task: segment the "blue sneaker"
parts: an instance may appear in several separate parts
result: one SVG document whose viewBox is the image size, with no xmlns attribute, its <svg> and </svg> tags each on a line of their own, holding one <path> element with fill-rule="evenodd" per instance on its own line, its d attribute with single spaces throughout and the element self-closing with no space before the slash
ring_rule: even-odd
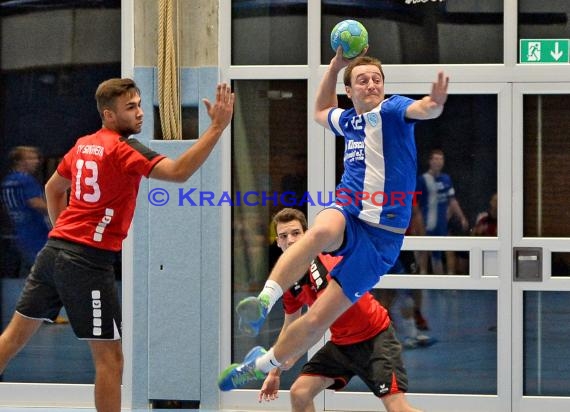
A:
<svg viewBox="0 0 570 412">
<path fill-rule="evenodd" d="M 221 391 L 228 391 L 238 389 L 251 382 L 264 380 L 267 374 L 255 368 L 255 360 L 267 352 L 262 346 L 256 346 L 249 351 L 242 364 L 233 364 L 220 373 L 218 380 L 218 385 Z"/>
<path fill-rule="evenodd" d="M 246 336 L 254 337 L 258 335 L 261 327 L 263 324 L 267 316 L 269 303 L 269 298 L 262 296 L 260 297 L 249 297 L 240 301 L 236 308 L 236 311 L 239 316 L 239 328 Z"/>
</svg>

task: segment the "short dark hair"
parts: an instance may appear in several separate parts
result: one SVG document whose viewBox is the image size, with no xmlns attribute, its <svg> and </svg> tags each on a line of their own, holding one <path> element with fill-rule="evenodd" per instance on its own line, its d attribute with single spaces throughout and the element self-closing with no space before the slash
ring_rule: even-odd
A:
<svg viewBox="0 0 570 412">
<path fill-rule="evenodd" d="M 442 149 L 436 148 L 437 149 L 432 149 L 429 154 L 429 159 L 430 159 L 435 155 L 439 155 L 444 156 L 444 153 Z"/>
<path fill-rule="evenodd" d="M 102 119 L 104 119 L 103 113 L 105 109 L 109 108 L 114 109 L 115 102 L 116 98 L 126 94 L 133 95 L 140 95 L 140 90 L 134 81 L 129 78 L 113 78 L 102 82 L 98 87 L 95 94 L 95 98 L 97 103 L 97 108 Z"/>
<path fill-rule="evenodd" d="M 281 223 L 287 223 L 296 220 L 300 222 L 304 232 L 307 230 L 308 226 L 305 214 L 298 209 L 290 208 L 284 208 L 274 215 L 272 220 L 275 230 L 277 229 L 277 225 Z"/>
<path fill-rule="evenodd" d="M 16 146 L 10 150 L 8 156 L 10 163 L 12 167 L 25 158 L 25 154 L 31 152 L 35 153 L 40 158 L 40 151 L 37 147 L 31 146 Z"/>
<path fill-rule="evenodd" d="M 369 56 L 361 56 L 353 59 L 346 68 L 343 76 L 344 86 L 351 86 L 351 77 L 352 71 L 355 67 L 363 65 L 373 65 L 379 68 L 383 81 L 385 80 L 385 76 L 382 67 L 382 65 L 379 59 Z"/>
</svg>

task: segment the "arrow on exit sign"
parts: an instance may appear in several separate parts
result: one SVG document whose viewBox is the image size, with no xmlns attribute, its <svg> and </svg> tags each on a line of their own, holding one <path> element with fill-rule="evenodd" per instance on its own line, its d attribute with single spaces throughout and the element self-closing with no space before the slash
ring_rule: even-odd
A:
<svg viewBox="0 0 570 412">
<path fill-rule="evenodd" d="M 569 39 L 520 39 L 520 63 L 569 63 Z"/>
</svg>

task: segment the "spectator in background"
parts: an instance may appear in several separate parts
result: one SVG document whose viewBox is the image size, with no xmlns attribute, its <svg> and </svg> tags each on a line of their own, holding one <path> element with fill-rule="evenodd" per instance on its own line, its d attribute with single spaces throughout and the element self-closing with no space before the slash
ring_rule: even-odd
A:
<svg viewBox="0 0 570 412">
<path fill-rule="evenodd" d="M 497 216 L 498 200 L 497 193 L 494 193 L 491 198 L 489 202 L 489 207 L 487 211 L 480 213 L 477 217 L 472 233 L 475 236 L 490 236 L 497 237 Z"/>
<path fill-rule="evenodd" d="M 7 176 L 1 181 L 0 198 L 7 213 L 13 231 L 15 245 L 20 257 L 19 275 L 26 276 L 34 261 L 37 254 L 47 241 L 48 233 L 51 227 L 47 215 L 47 206 L 42 186 L 35 176 L 41 163 L 41 156 L 39 151 L 36 147 L 26 146 L 17 146 L 10 151 L 9 158 L 11 169 Z"/>
<path fill-rule="evenodd" d="M 468 230 L 469 224 L 455 196 L 455 190 L 450 176 L 442 172 L 445 162 L 443 150 L 435 149 L 430 152 L 429 161 L 429 169 L 418 178 L 416 189 L 418 196 L 418 204 L 425 229 L 425 234 L 429 236 L 447 236 L 449 232 L 448 223 L 451 218 L 457 218 L 463 230 Z M 435 251 L 431 253 L 432 274 L 445 274 L 443 263 L 442 252 Z M 429 254 L 423 251 L 419 256 L 419 264 L 420 274 L 428 273 Z M 456 274 L 453 265 L 454 260 L 452 256 L 448 261 L 447 273 Z"/>
</svg>

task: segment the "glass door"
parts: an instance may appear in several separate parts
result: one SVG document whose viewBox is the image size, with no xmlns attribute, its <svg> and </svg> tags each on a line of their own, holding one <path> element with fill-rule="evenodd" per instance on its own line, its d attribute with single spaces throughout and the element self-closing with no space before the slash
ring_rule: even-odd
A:
<svg viewBox="0 0 570 412">
<path fill-rule="evenodd" d="M 543 410 L 568 410 L 570 406 L 570 363 L 570 309 L 567 304 L 570 294 L 570 222 L 568 218 L 568 196 L 570 189 L 568 178 L 570 145 L 568 141 L 570 96 L 570 83 L 542 84 L 515 85 L 513 93 L 513 199 L 512 208 L 514 281 L 512 286 L 513 370 L 513 410 L 524 412 Z"/>
<path fill-rule="evenodd" d="M 42 186 L 56 168 L 60 158 L 71 148 L 77 137 L 96 130 L 101 124 L 92 96 L 100 82 L 111 77 L 129 76 L 134 62 L 128 57 L 133 54 L 134 46 L 129 35 L 132 31 L 133 0 L 113 0 L 102 2 L 1 2 L 1 23 L 4 36 L 0 45 L 2 56 L 0 71 L 1 93 L 0 113 L 1 135 L 0 156 L 7 160 L 8 150 L 18 146 L 33 146 L 39 150 L 43 159 L 39 171 L 40 182 Z M 63 310 L 56 324 L 44 323 L 25 348 L 13 359 L 0 377 L 0 404 L 21 407 L 51 406 L 56 407 L 94 407 L 93 391 L 94 369 L 87 343 L 76 338 L 68 322 L 66 314 Z M 12 316 L 28 270 L 13 247 L 14 235 L 6 221 L 2 220 L 0 226 L 0 330 L 5 328 Z M 124 406 L 130 406 L 130 348 L 125 345 Z M 121 288 L 123 278 L 132 283 L 131 268 L 117 272 L 117 285 Z M 124 319 L 128 319 L 133 310 L 125 300 Z M 123 331 L 123 335 L 130 343 L 130 324 Z M 2 176 L 8 166 L 7 162 L 1 165 Z M 61 127 L 62 116 L 65 116 L 65 127 Z M 106 42 L 88 40 L 105 38 Z M 127 296 L 132 288 L 127 287 Z M 123 19 L 125 25 L 118 24 Z"/>
<path fill-rule="evenodd" d="M 511 197 L 510 193 L 511 171 L 511 142 L 507 137 L 511 135 L 510 116 L 503 115 L 511 109 L 511 86 L 506 84 L 468 84 L 454 83 L 443 115 L 438 119 L 418 124 L 416 130 L 419 182 L 424 173 L 433 173 L 430 161 L 435 153 L 444 158 L 444 166 L 441 172 L 449 175 L 453 183 L 454 197 L 468 223 L 467 227 L 461 223 L 461 213 L 449 211 L 445 236 L 407 236 L 401 256 L 405 268 L 402 273 L 385 275 L 377 286 L 376 295 L 388 309 L 403 347 L 402 355 L 408 375 L 409 385 L 407 397 L 414 407 L 424 410 L 453 411 L 481 410 L 501 412 L 511 410 L 511 327 L 510 322 L 511 300 Z M 325 391 L 325 410 L 342 410 L 375 411 L 382 407 L 380 402 L 359 379 L 353 379 L 346 390 L 339 392 Z M 388 92 L 420 97 L 427 91 L 427 85 L 391 84 L 387 81 Z M 411 340 L 410 323 L 414 324 L 417 336 L 429 338 L 428 344 Z"/>
</svg>

